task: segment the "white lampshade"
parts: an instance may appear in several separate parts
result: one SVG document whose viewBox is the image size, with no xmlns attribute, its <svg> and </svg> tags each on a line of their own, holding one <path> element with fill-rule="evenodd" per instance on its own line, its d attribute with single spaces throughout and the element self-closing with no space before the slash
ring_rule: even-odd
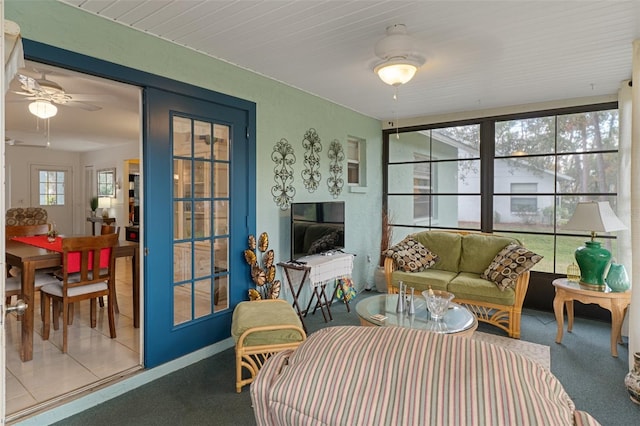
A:
<svg viewBox="0 0 640 426">
<path fill-rule="evenodd" d="M 57 113 L 57 107 L 50 102 L 46 100 L 37 100 L 31 103 L 30 103 L 28 107 L 30 112 L 34 115 L 40 118 L 45 119 L 55 116 Z"/>
<path fill-rule="evenodd" d="M 111 208 L 111 198 L 107 197 L 99 197 L 98 200 L 98 207 L 102 209 L 107 209 Z"/>
<path fill-rule="evenodd" d="M 412 79 L 417 70 L 417 66 L 405 60 L 392 60 L 383 63 L 375 67 L 374 70 L 382 81 L 389 85 L 396 86 L 406 83 Z"/>
<path fill-rule="evenodd" d="M 573 215 L 563 229 L 572 230 L 590 231 L 593 238 L 597 232 L 610 232 L 628 229 L 617 217 L 613 211 L 609 203 L 605 201 L 601 202 L 590 201 L 592 202 L 579 202 L 575 210 Z"/>
</svg>

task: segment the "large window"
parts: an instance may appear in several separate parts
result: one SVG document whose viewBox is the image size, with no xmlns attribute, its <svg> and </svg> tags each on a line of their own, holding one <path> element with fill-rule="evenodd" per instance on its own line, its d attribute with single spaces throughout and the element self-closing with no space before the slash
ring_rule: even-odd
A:
<svg viewBox="0 0 640 426">
<path fill-rule="evenodd" d="M 423 130 L 399 134 L 399 139 L 393 137 L 389 143 L 389 160 L 387 164 L 387 198 L 390 217 L 394 217 L 394 223 L 406 227 L 460 228 L 479 229 L 480 223 L 480 131 L 480 125 L 473 125 Z"/>
<path fill-rule="evenodd" d="M 616 104 L 606 104 L 534 114 L 473 120 L 457 125 L 433 125 L 420 129 L 400 130 L 399 140 L 385 132 L 386 148 L 386 188 L 384 196 L 393 221 L 395 239 L 422 229 L 466 229 L 508 234 L 517 238 L 545 258 L 533 269 L 543 272 L 565 273 L 568 265 L 573 262 L 573 253 L 583 242 L 587 234 L 563 229 L 579 201 L 608 201 L 615 210 L 617 194 L 618 144 L 618 113 Z M 611 250 L 615 244 L 614 236 L 598 234 L 601 242 Z"/>
</svg>

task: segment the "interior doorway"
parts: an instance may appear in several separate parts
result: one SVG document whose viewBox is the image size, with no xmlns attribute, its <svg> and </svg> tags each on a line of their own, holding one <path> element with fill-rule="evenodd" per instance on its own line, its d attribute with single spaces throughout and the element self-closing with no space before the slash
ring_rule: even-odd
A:
<svg viewBox="0 0 640 426">
<path fill-rule="evenodd" d="M 90 234 L 87 218 L 90 212 L 89 198 L 97 192 L 96 170 L 110 168 L 116 171 L 114 196 L 109 197 L 109 213 L 121 228 L 120 239 L 125 240 L 124 228 L 129 224 L 129 217 L 124 210 L 129 204 L 128 173 L 124 171 L 125 161 L 140 161 L 142 157 L 142 140 L 141 91 L 139 87 L 99 78 L 67 69 L 27 60 L 27 66 L 19 71 L 20 75 L 32 78 L 36 84 L 46 85 L 52 82 L 67 93 L 77 96 L 74 106 L 59 105 L 56 115 L 44 121 L 28 111 L 29 100 L 19 78 L 14 80 L 6 97 L 5 117 L 7 141 L 5 145 L 6 180 L 8 188 L 5 207 L 42 206 L 47 209 L 50 221 L 62 235 Z M 116 338 L 110 339 L 105 309 L 98 308 L 97 328 L 91 328 L 89 322 L 89 305 L 83 302 L 76 307 L 74 320 L 70 330 L 68 354 L 61 353 L 61 330 L 53 331 L 48 341 L 41 340 L 42 324 L 40 317 L 39 291 L 35 295 L 34 348 L 32 361 L 22 361 L 19 356 L 21 344 L 21 323 L 15 315 L 6 316 L 5 366 L 6 384 L 6 421 L 11 422 L 64 401 L 68 397 L 110 382 L 142 368 L 143 349 L 141 328 L 134 327 L 133 276 L 132 258 L 122 257 L 116 261 L 116 290 L 119 309 Z M 55 188 L 54 193 L 40 191 L 45 188 Z"/>
</svg>

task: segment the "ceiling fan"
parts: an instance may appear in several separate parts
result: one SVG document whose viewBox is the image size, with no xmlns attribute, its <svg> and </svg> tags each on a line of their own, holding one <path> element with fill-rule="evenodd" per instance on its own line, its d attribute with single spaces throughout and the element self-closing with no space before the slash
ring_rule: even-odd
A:
<svg viewBox="0 0 640 426">
<path fill-rule="evenodd" d="M 10 137 L 5 137 L 5 143 L 10 146 L 32 147 L 43 148 L 48 148 L 50 147 L 50 143 L 47 139 L 46 143 L 42 144 L 30 143 L 20 140 L 15 139 Z"/>
<path fill-rule="evenodd" d="M 96 100 L 96 96 L 66 93 L 63 87 L 54 81 L 47 79 L 46 72 L 41 72 L 41 78 L 35 78 L 19 73 L 17 77 L 20 84 L 21 91 L 13 91 L 11 92 L 26 97 L 16 101 L 30 101 L 34 103 L 40 102 L 44 104 L 57 105 L 78 108 L 89 111 L 97 111 L 103 108 L 99 106 L 86 101 Z M 55 115 L 55 111 L 52 115 L 51 116 Z M 36 113 L 32 111 L 36 116 Z"/>
</svg>

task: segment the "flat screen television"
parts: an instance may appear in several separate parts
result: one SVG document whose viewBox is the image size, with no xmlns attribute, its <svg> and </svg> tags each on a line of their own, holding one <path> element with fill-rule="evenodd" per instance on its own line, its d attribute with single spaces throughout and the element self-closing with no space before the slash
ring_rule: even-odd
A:
<svg viewBox="0 0 640 426">
<path fill-rule="evenodd" d="M 342 201 L 316 202 L 291 203 L 291 260 L 296 260 L 304 256 L 329 252 L 344 249 L 345 211 L 345 203 Z"/>
</svg>

